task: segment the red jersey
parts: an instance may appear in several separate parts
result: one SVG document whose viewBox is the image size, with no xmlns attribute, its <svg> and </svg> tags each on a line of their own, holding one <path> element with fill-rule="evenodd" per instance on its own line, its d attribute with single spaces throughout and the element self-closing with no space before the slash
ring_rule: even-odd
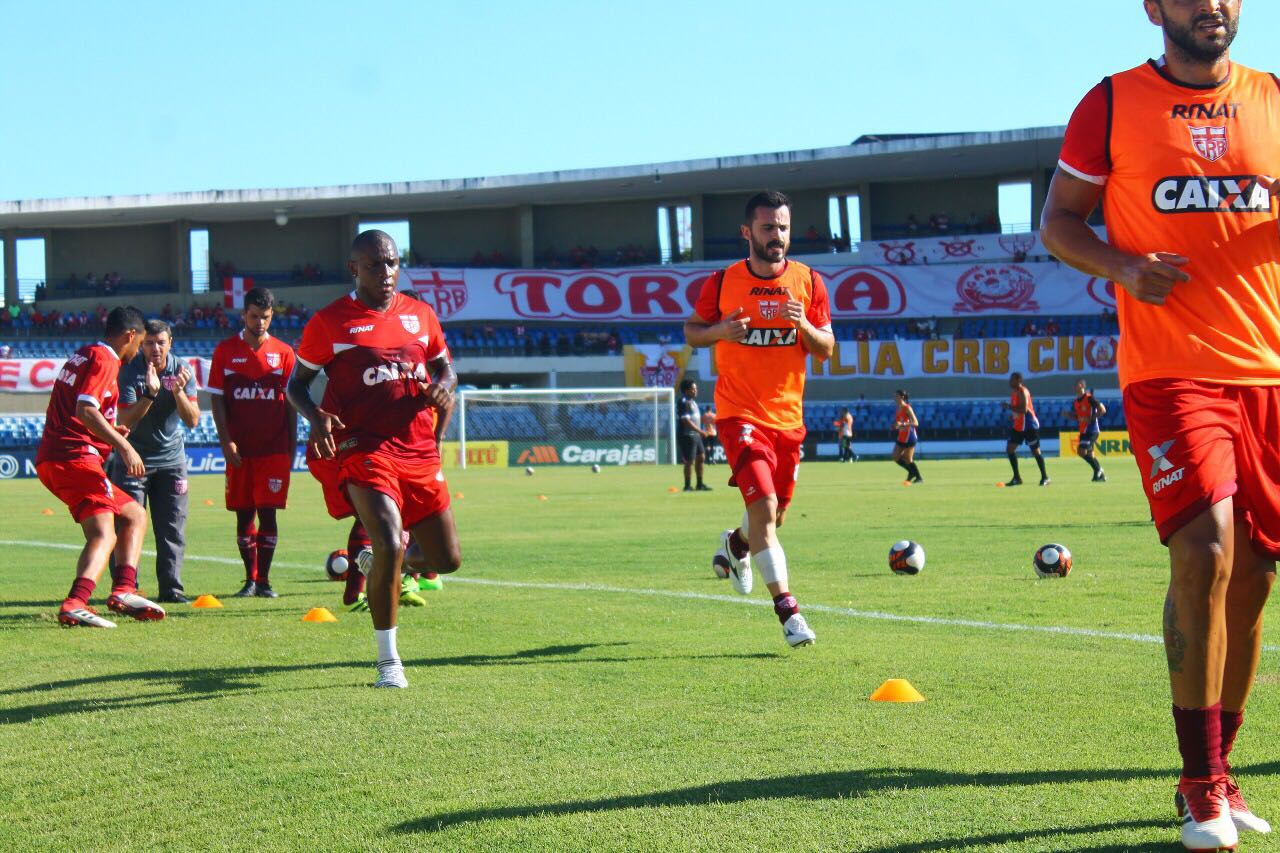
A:
<svg viewBox="0 0 1280 853">
<path fill-rule="evenodd" d="M 45 425 L 36 458 L 36 464 L 47 461 L 69 461 L 88 455 L 97 456 L 105 460 L 112 450 L 111 445 L 94 436 L 76 415 L 77 403 L 84 401 L 98 409 L 109 423 L 115 424 L 119 400 L 118 381 L 121 360 L 115 350 L 105 343 L 99 342 L 78 350 L 66 361 L 56 377 L 47 409 Z"/>
<path fill-rule="evenodd" d="M 345 426 L 334 434 L 340 452 L 356 450 L 364 452 L 376 451 L 410 463 L 440 463 L 434 432 L 436 412 L 424 399 L 417 382 L 430 382 L 427 363 L 448 355 L 443 330 L 432 307 L 398 292 L 385 313 L 368 307 L 352 292 L 318 311 L 306 324 L 298 351 L 299 362 L 314 370 L 323 370 L 328 379 L 321 408 L 338 416 Z"/>
<path fill-rule="evenodd" d="M 1118 362 L 1121 385 L 1157 378 L 1178 378 L 1225 384 L 1280 385 L 1280 232 L 1273 200 L 1257 176 L 1276 174 L 1280 157 L 1280 80 L 1233 62 L 1228 78 L 1215 86 L 1194 86 L 1174 80 L 1160 63 L 1151 62 L 1106 78 L 1082 99 L 1067 127 L 1059 165 L 1065 171 L 1102 187 L 1108 242 L 1126 253 L 1173 252 L 1187 257 L 1190 281 L 1176 284 L 1163 305 L 1143 303 L 1116 287 L 1120 329 Z"/>
<path fill-rule="evenodd" d="M 291 410 L 285 395 L 285 387 L 295 365 L 295 356 L 291 347 L 269 335 L 256 351 L 247 344 L 242 332 L 223 341 L 215 348 L 207 381 L 207 391 L 223 397 L 226 414 L 226 426 L 230 439 L 235 442 L 241 456 L 250 458 L 289 453 L 293 443 Z"/>
</svg>

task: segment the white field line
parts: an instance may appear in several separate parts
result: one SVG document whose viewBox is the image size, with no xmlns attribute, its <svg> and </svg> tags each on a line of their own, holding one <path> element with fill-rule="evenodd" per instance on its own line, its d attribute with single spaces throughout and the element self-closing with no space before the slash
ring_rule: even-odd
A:
<svg viewBox="0 0 1280 853">
<path fill-rule="evenodd" d="M 1161 637 L 1154 635 L 1105 631 L 1080 627 L 1033 625 L 952 618 L 896 614 L 879 611 L 870 611 L 819 604 L 804 603 L 803 610 L 862 620 L 885 621 L 998 631 L 1039 633 L 1157 644 L 1164 642 Z M 736 605 L 771 607 L 773 603 L 763 599 L 695 592 L 622 587 L 595 584 L 510 581 L 463 577 L 450 577 L 448 582 L 509 588 L 588 592 L 717 602 Z M 0 546 L 36 547 L 60 550 L 79 551 L 82 546 L 62 543 L 10 540 L 0 540 Z M 242 566 L 240 559 L 186 554 L 185 560 L 237 566 Z M 275 562 L 273 566 L 300 569 L 317 569 L 313 565 L 282 562 Z M 1264 644 L 1263 651 L 1280 651 L 1280 646 Z M 154 551 L 143 551 L 144 556 L 156 556 Z"/>
</svg>

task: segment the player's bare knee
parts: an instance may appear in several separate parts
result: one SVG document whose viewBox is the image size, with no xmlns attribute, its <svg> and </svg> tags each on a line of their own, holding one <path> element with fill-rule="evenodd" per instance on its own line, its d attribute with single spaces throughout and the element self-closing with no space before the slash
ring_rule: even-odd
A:
<svg viewBox="0 0 1280 853">
<path fill-rule="evenodd" d="M 447 545 L 442 566 L 435 570 L 441 573 L 453 573 L 459 570 L 462 564 L 462 556 L 459 543 L 455 541 Z"/>
<path fill-rule="evenodd" d="M 147 525 L 147 514 L 140 504 L 136 503 L 130 503 L 121 510 L 122 529 L 138 529 L 145 530 Z"/>
</svg>

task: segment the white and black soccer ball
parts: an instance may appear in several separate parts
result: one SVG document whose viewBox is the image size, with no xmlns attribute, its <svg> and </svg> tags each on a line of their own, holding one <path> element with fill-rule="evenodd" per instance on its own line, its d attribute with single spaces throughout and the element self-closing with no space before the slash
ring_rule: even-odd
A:
<svg viewBox="0 0 1280 853">
<path fill-rule="evenodd" d="M 534 467 L 525 467 L 525 474 L 528 476 L 532 476 L 534 473 Z"/>
<path fill-rule="evenodd" d="M 902 540 L 893 545 L 889 552 L 888 561 L 890 569 L 896 574 L 903 575 L 916 575 L 925 568 L 926 556 L 923 547 L 914 541 Z"/>
<path fill-rule="evenodd" d="M 600 473 L 601 469 L 600 464 L 593 464 L 591 467 L 591 471 L 594 473 Z"/>
<path fill-rule="evenodd" d="M 326 559 L 325 570 L 329 578 L 334 581 L 341 581 L 345 580 L 351 567 L 351 563 L 348 553 L 345 549 L 339 549 L 330 553 Z"/>
<path fill-rule="evenodd" d="M 731 564 L 729 558 L 722 549 L 717 549 L 712 560 L 712 566 L 713 572 L 717 578 L 726 579 L 731 575 Z"/>
<path fill-rule="evenodd" d="M 1052 543 L 1040 547 L 1035 553 L 1033 559 L 1033 567 L 1038 577 L 1042 578 L 1065 577 L 1070 573 L 1073 563 L 1071 552 L 1064 545 Z"/>
</svg>

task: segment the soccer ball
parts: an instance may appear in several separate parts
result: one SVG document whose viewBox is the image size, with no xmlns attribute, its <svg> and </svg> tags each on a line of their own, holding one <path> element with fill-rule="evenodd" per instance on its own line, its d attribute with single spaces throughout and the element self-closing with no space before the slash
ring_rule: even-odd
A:
<svg viewBox="0 0 1280 853">
<path fill-rule="evenodd" d="M 721 549 L 718 548 L 712 559 L 712 567 L 714 575 L 718 578 L 723 579 L 727 579 L 730 575 L 731 571 L 731 567 L 729 559 Z"/>
<path fill-rule="evenodd" d="M 591 467 L 591 471 L 594 473 L 600 473 L 601 469 L 600 464 L 593 464 Z"/>
<path fill-rule="evenodd" d="M 906 575 L 916 575 L 924 568 L 926 560 L 925 550 L 918 543 L 908 540 L 901 540 L 891 547 L 888 558 L 889 566 L 895 574 Z"/>
<path fill-rule="evenodd" d="M 1051 543 L 1043 546 L 1036 551 L 1033 558 L 1033 566 L 1036 573 L 1040 578 L 1065 577 L 1070 573 L 1073 565 L 1073 559 L 1070 551 L 1064 545 Z"/>
<path fill-rule="evenodd" d="M 349 559 L 348 552 L 344 549 L 332 551 L 326 560 L 325 566 L 325 570 L 329 578 L 334 581 L 341 581 L 345 580 L 351 567 L 351 562 Z"/>
<path fill-rule="evenodd" d="M 527 476 L 532 476 L 534 473 L 534 468 L 532 467 L 526 467 L 525 472 Z"/>
</svg>

